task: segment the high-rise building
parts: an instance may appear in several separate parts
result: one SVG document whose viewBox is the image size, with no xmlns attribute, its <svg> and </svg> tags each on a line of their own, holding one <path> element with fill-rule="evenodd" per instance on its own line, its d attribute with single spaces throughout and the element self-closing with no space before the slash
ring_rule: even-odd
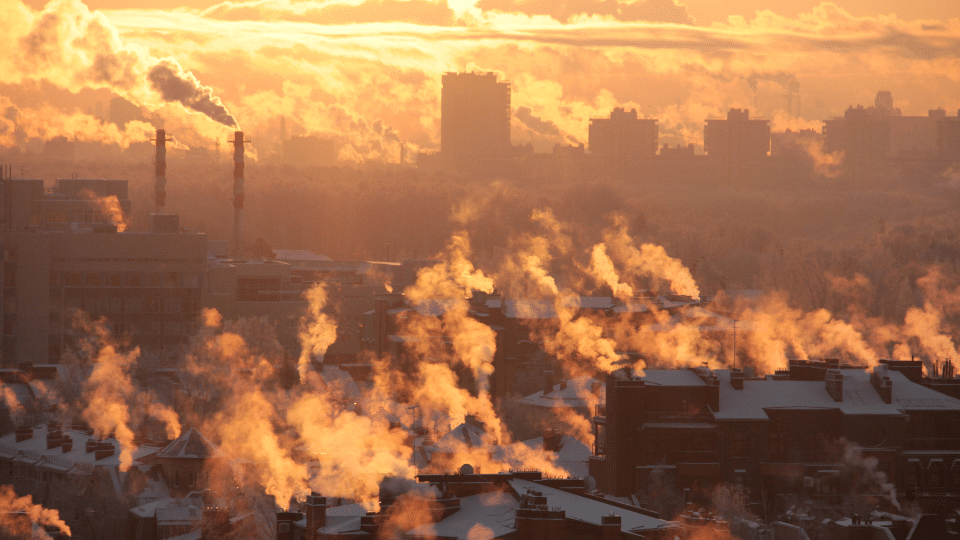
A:
<svg viewBox="0 0 960 540">
<path fill-rule="evenodd" d="M 951 117 L 948 116 L 943 118 L 938 122 L 937 131 L 937 144 L 939 157 L 953 161 L 960 161 L 960 110 L 957 110 L 957 116 Z"/>
<path fill-rule="evenodd" d="M 495 73 L 463 73 L 447 72 L 442 77 L 441 112 L 441 154 L 448 158 L 494 159 L 509 157 L 511 150 L 510 132 L 511 112 L 511 86 L 509 82 L 498 80 Z"/>
<path fill-rule="evenodd" d="M 594 118 L 590 120 L 589 131 L 589 150 L 592 154 L 619 161 L 653 158 L 656 154 L 658 145 L 658 127 L 656 119 L 649 119 L 639 118 L 635 109 L 628 111 L 619 107 L 612 111 L 609 118 Z"/>
<path fill-rule="evenodd" d="M 742 159 L 761 158 L 767 155 L 770 148 L 770 128 L 768 120 L 750 118 L 749 109 L 730 109 L 726 119 L 707 119 L 704 131 L 704 150 L 708 156 L 735 160 Z"/>
</svg>

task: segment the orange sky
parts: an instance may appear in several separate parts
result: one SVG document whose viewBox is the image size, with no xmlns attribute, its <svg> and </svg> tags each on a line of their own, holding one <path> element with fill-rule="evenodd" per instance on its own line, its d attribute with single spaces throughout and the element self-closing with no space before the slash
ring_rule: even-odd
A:
<svg viewBox="0 0 960 540">
<path fill-rule="evenodd" d="M 341 157 L 357 160 L 385 158 L 398 136 L 413 149 L 438 147 L 440 75 L 446 70 L 492 69 L 513 82 L 514 143 L 534 142 L 538 150 L 548 151 L 556 142 L 584 142 L 589 117 L 605 115 L 615 106 L 636 107 L 642 115 L 659 118 L 662 142 L 700 144 L 704 118 L 723 116 L 728 107 L 748 107 L 754 115 L 771 119 L 774 129 L 820 127 L 820 120 L 841 113 L 849 104 L 871 104 L 878 89 L 890 90 L 904 114 L 923 114 L 939 105 L 956 114 L 960 101 L 960 18 L 948 19 L 950 3 L 925 0 L 894 7 L 893 2 L 777 3 L 760 12 L 758 2 L 719 2 L 662 0 L 594 0 L 564 3 L 551 0 L 328 0 L 240 0 L 214 5 L 208 0 L 122 2 L 135 8 L 97 12 L 97 8 L 117 7 L 119 0 L 57 0 L 38 13 L 40 6 L 12 0 L 0 8 L 0 23 L 17 30 L 0 38 L 0 105 L 8 103 L 22 112 L 0 119 L 0 138 L 18 128 L 39 137 L 74 130 L 79 138 L 136 140 L 149 130 L 140 125 L 136 134 L 89 134 L 96 126 L 83 118 L 96 102 L 121 95 L 166 121 L 186 145 L 210 145 L 213 138 L 227 136 L 231 129 L 165 99 L 146 77 L 162 58 L 195 78 L 260 144 L 277 138 L 280 114 L 287 117 L 288 133 L 335 134 L 352 143 Z M 787 113 L 787 88 L 794 80 L 800 86 L 800 117 Z M 71 117 L 52 126 L 47 119 L 54 108 Z"/>
</svg>

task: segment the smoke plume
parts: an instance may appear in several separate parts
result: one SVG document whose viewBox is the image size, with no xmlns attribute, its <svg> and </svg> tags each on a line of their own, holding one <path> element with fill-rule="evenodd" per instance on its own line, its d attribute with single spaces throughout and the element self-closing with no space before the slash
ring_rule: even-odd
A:
<svg viewBox="0 0 960 540">
<path fill-rule="evenodd" d="M 38 504 L 34 504 L 30 494 L 19 498 L 11 485 L 5 485 L 0 488 L 0 530 L 15 537 L 35 537 L 30 524 L 35 524 L 43 527 L 48 526 L 56 527 L 60 532 L 68 536 L 72 536 L 70 528 L 60 517 L 58 510 L 45 508 Z M 29 524 L 19 519 L 18 516 L 24 516 L 29 520 Z M 44 532 L 42 538 L 49 538 Z"/>
<path fill-rule="evenodd" d="M 178 102 L 191 109 L 204 114 L 210 118 L 228 127 L 240 129 L 237 121 L 227 110 L 218 97 L 214 96 L 211 88 L 201 84 L 191 72 L 184 72 L 178 61 L 172 58 L 163 58 L 149 70 L 148 77 L 154 89 L 158 91 L 166 101 Z"/>
</svg>

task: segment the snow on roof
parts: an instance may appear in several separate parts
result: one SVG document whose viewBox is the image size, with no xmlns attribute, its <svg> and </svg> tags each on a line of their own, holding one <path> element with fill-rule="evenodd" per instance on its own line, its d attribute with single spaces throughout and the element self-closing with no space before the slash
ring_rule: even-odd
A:
<svg viewBox="0 0 960 540">
<path fill-rule="evenodd" d="M 341 506 L 329 507 L 326 510 L 326 519 L 325 526 L 317 530 L 321 535 L 327 535 L 360 530 L 361 517 L 366 515 L 366 510 L 362 504 L 350 504 Z M 300 522 L 305 524 L 306 520 L 304 517 Z"/>
<path fill-rule="evenodd" d="M 531 299 L 523 300 L 505 299 L 503 302 L 505 316 L 509 318 L 528 319 L 555 319 L 558 317 L 552 301 L 548 300 Z"/>
<path fill-rule="evenodd" d="M 356 402 L 362 398 L 359 389 L 350 373 L 334 365 L 328 364 L 324 364 L 322 369 L 319 374 L 327 390 L 336 394 L 344 399 Z"/>
<path fill-rule="evenodd" d="M 464 422 L 451 430 L 440 438 L 431 447 L 432 451 L 453 451 L 465 444 L 469 447 L 480 447 L 485 444 L 484 440 L 486 435 L 485 431 L 481 428 L 471 423 Z"/>
<path fill-rule="evenodd" d="M 202 517 L 202 510 L 186 499 L 173 499 L 170 504 L 157 506 L 155 514 L 158 526 L 179 525 L 191 525 L 199 521 Z"/>
<path fill-rule="evenodd" d="M 190 428 L 179 437 L 170 443 L 156 454 L 158 458 L 184 459 L 206 459 L 217 455 L 218 451 L 217 447 L 198 431 L 196 429 Z"/>
<path fill-rule="evenodd" d="M 623 301 L 623 303 L 612 307 L 612 311 L 615 313 L 643 313 L 649 311 L 651 302 L 647 299 L 635 298 L 628 298 Z"/>
<path fill-rule="evenodd" d="M 505 316 L 509 318 L 530 319 L 554 319 L 558 317 L 553 300 L 541 299 L 497 299 L 487 302 L 488 307 L 498 307 L 502 306 Z M 613 307 L 613 299 L 609 297 L 595 297 L 569 296 L 561 298 L 560 302 L 561 306 L 585 309 L 609 309 Z"/>
<path fill-rule="evenodd" d="M 582 397 L 594 391 L 594 385 L 598 384 L 601 395 L 606 386 L 601 382 L 586 375 L 568 380 L 565 387 L 561 389 L 561 383 L 553 386 L 553 391 L 545 395 L 542 390 L 521 399 L 521 403 L 532 406 L 550 408 L 576 408 L 589 409 L 589 403 Z"/>
<path fill-rule="evenodd" d="M 601 518 L 613 512 L 621 517 L 621 530 L 625 532 L 636 530 L 652 530 L 674 527 L 671 523 L 636 512 L 589 498 L 573 494 L 551 487 L 525 480 L 515 478 L 507 481 L 518 494 L 525 494 L 528 490 L 541 492 L 547 499 L 547 505 L 552 508 L 558 508 L 564 511 L 567 519 L 572 519 L 596 525 L 601 525 Z"/>
<path fill-rule="evenodd" d="M 456 538 L 460 540 L 485 540 L 501 537 L 515 531 L 514 527 L 516 512 L 520 505 L 514 497 L 504 492 L 495 491 L 477 495 L 462 497 L 460 501 L 460 510 L 437 523 L 424 525 L 411 530 L 403 536 L 418 538 Z"/>
<path fill-rule="evenodd" d="M 886 374 L 890 377 L 892 384 L 892 404 L 902 411 L 921 409 L 960 410 L 960 400 L 946 395 L 942 393 L 911 381 L 902 373 L 894 370 L 887 370 Z M 869 382 L 869 373 L 864 375 Z"/>
<path fill-rule="evenodd" d="M 307 250 L 277 249 L 273 251 L 277 260 L 304 261 L 332 261 L 332 259 L 324 255 L 319 255 Z"/>
<path fill-rule="evenodd" d="M 420 315 L 428 317 L 438 317 L 443 315 L 455 307 L 460 300 L 453 298 L 426 299 L 413 302 L 409 302 L 412 306 Z"/>
<path fill-rule="evenodd" d="M 646 384 L 662 386 L 704 386 L 707 384 L 695 373 L 689 369 L 645 369 L 643 379 Z"/>
<path fill-rule="evenodd" d="M 743 390 L 737 390 L 731 387 L 729 370 L 713 370 L 720 380 L 720 409 L 713 416 L 719 420 L 769 419 L 764 409 L 779 408 L 805 408 L 838 409 L 846 415 L 900 415 L 903 407 L 895 401 L 891 404 L 885 403 L 870 382 L 870 374 L 858 369 L 840 370 L 843 375 L 843 401 L 837 402 L 827 393 L 825 381 L 757 380 L 745 380 Z M 901 386 L 901 396 L 918 396 L 917 405 L 924 403 L 931 405 L 917 408 L 936 408 L 936 404 L 947 405 L 947 401 L 953 401 L 955 410 L 960 410 L 960 401 L 950 398 L 934 391 L 922 392 L 915 388 L 907 388 L 912 385 L 924 390 L 929 390 L 909 381 L 899 373 L 891 372 L 893 381 L 894 395 L 897 396 L 897 385 Z M 927 397 L 920 398 L 920 393 Z"/>
<path fill-rule="evenodd" d="M 596 297 L 575 296 L 571 297 L 564 297 L 562 300 L 563 305 L 569 307 L 578 307 L 588 309 L 610 309 L 613 305 L 613 299 L 610 297 Z"/>
<path fill-rule="evenodd" d="M 115 452 L 110 456 L 97 460 L 94 452 L 86 453 L 86 444 L 88 440 L 100 441 L 100 439 L 81 431 L 63 430 L 63 434 L 70 437 L 73 443 L 71 451 L 65 453 L 60 446 L 47 450 L 46 438 L 49 427 L 45 424 L 34 426 L 32 438 L 17 443 L 15 432 L 8 433 L 0 437 L 0 455 L 10 458 L 18 458 L 40 464 L 41 462 L 51 467 L 63 470 L 70 470 L 77 467 L 102 466 L 114 469 L 120 466 L 119 456 L 121 451 L 120 443 L 111 437 L 103 441 L 113 443 Z M 160 448 L 152 446 L 139 446 L 133 452 L 133 459 L 137 460 L 156 453 Z"/>
<path fill-rule="evenodd" d="M 572 436 L 568 435 L 563 435 L 560 449 L 556 451 L 557 457 L 556 464 L 566 470 L 572 476 L 580 478 L 584 478 L 589 475 L 588 464 L 589 456 L 592 455 L 592 450 L 589 446 Z M 535 450 L 542 450 L 544 441 L 543 437 L 536 438 L 523 441 L 524 444 Z"/>
</svg>

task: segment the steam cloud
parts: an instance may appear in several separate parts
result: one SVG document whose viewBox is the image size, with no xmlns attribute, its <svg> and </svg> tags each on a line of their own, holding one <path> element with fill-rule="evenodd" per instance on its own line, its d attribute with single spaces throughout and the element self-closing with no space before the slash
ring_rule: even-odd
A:
<svg viewBox="0 0 960 540">
<path fill-rule="evenodd" d="M 12 485 L 5 485 L 0 488 L 0 530 L 14 537 L 23 537 L 36 538 L 29 525 L 17 519 L 18 514 L 25 516 L 31 524 L 56 527 L 63 534 L 71 537 L 71 529 L 60 517 L 58 510 L 45 508 L 38 504 L 34 504 L 31 495 L 17 497 Z M 50 538 L 44 532 L 40 538 Z"/>
<path fill-rule="evenodd" d="M 202 113 L 228 127 L 239 128 L 237 121 L 226 109 L 219 98 L 213 95 L 213 90 L 209 87 L 202 85 L 191 72 L 184 72 L 176 59 L 166 58 L 160 60 L 149 72 L 148 77 L 152 84 L 153 88 L 159 92 L 165 100 L 178 102 L 189 108 Z"/>
</svg>

